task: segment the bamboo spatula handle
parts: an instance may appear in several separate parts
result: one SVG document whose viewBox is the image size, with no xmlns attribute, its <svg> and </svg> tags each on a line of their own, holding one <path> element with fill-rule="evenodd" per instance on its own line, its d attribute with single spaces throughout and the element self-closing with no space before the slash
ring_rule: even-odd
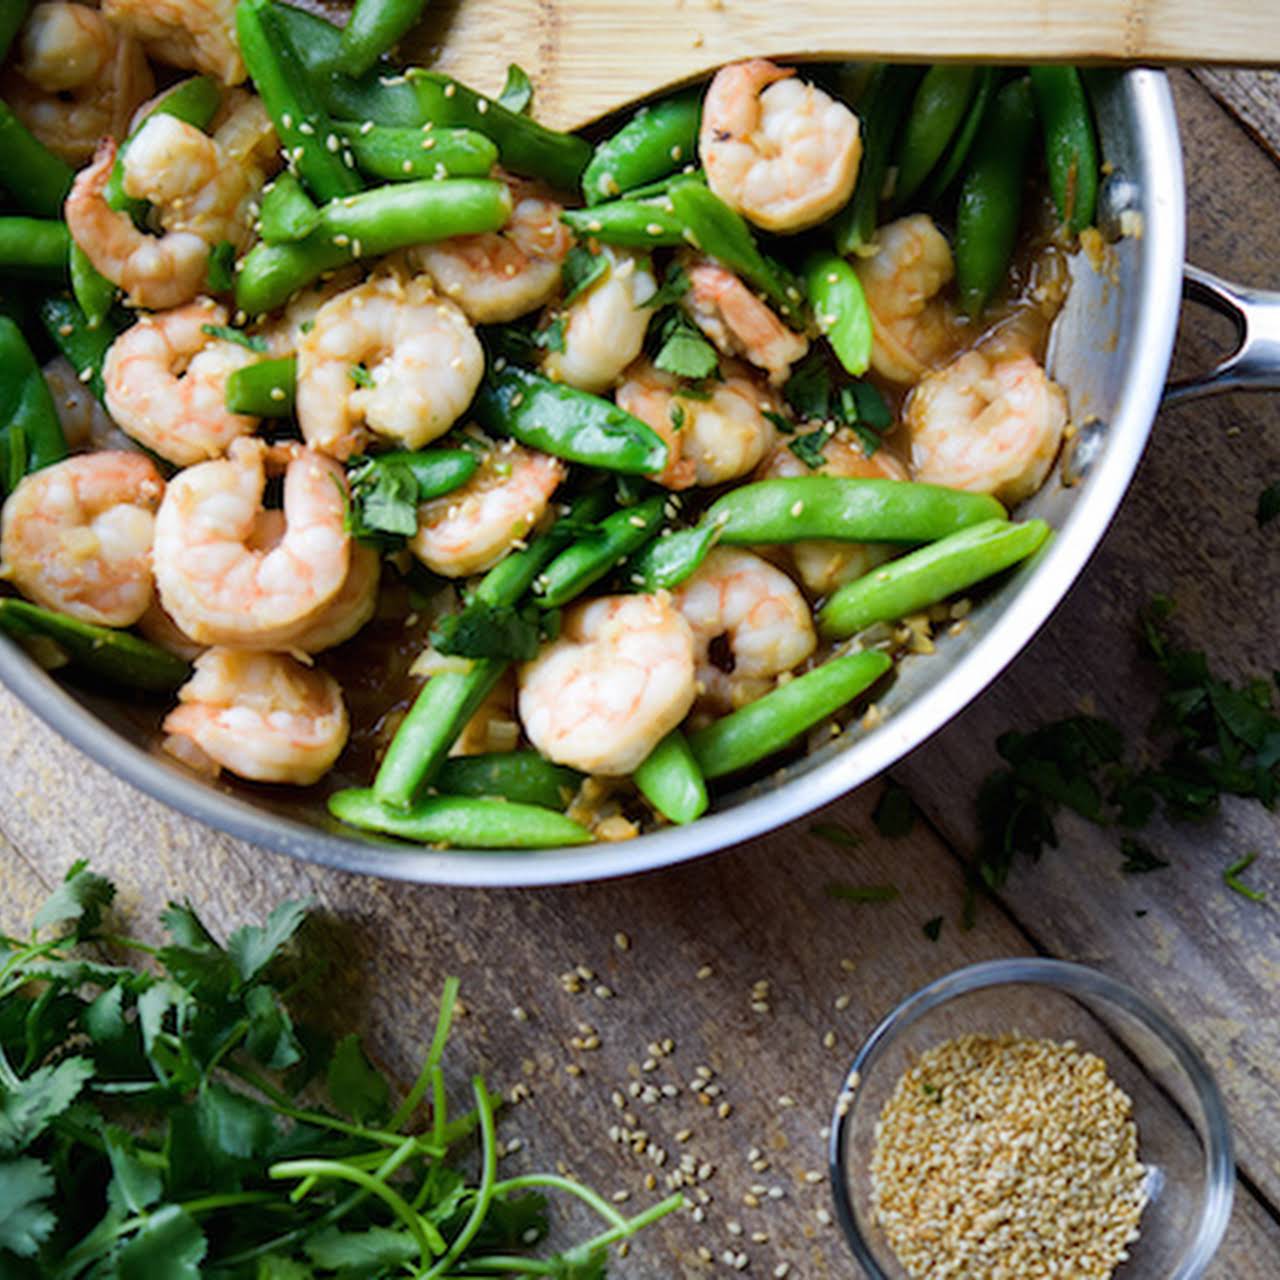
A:
<svg viewBox="0 0 1280 1280">
<path fill-rule="evenodd" d="M 747 57 L 918 60 L 1200 62 L 1255 64 L 1280 61 L 1280 23 L 1271 0 L 910 0 L 434 0 L 413 53 L 436 53 L 438 68 L 480 88 L 497 92 L 509 62 L 520 62 L 536 83 L 535 115 L 553 127 L 574 128 L 632 101 L 699 75 L 723 63 Z"/>
</svg>

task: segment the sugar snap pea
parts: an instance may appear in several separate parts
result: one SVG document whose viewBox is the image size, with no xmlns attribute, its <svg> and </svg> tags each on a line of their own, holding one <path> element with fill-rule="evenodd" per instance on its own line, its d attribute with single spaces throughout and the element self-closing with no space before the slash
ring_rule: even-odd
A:
<svg viewBox="0 0 1280 1280">
<path fill-rule="evenodd" d="M 367 456 L 352 463 L 362 469 L 405 468 L 412 475 L 417 486 L 418 500 L 424 502 L 451 492 L 465 483 L 474 473 L 478 466 L 477 457 L 468 450 L 437 448 L 414 451 L 393 451 Z"/>
<path fill-rule="evenodd" d="M 1043 130 L 1050 186 L 1059 216 L 1071 232 L 1079 232 L 1093 222 L 1096 210 L 1099 178 L 1099 160 L 1097 138 L 1086 93 L 1078 70 L 1070 66 L 1039 65 L 1031 68 L 1029 73 Z"/>
<path fill-rule="evenodd" d="M 64 281 L 67 277 L 71 242 L 65 221 L 10 215 L 0 217 L 0 274 Z"/>
<path fill-rule="evenodd" d="M 984 120 L 960 191 L 956 219 L 955 260 L 958 291 L 964 312 L 975 318 L 1005 281 L 1015 245 L 1021 214 L 1029 148 L 1035 125 L 1035 112 L 1029 80 L 1024 77 L 1005 86 L 995 97 Z"/>
<path fill-rule="evenodd" d="M 422 178 L 483 177 L 489 174 L 498 158 L 497 147 L 487 136 L 473 129 L 443 127 L 427 129 L 336 122 L 335 129 L 355 156 L 357 166 L 367 174 L 390 181 L 404 181 Z"/>
<path fill-rule="evenodd" d="M 290 243 L 301 240 L 317 229 L 322 214 L 294 174 L 286 170 L 278 175 L 264 191 L 259 219 L 262 239 L 269 244 Z"/>
<path fill-rule="evenodd" d="M 69 256 L 69 276 L 73 295 L 84 313 L 89 327 L 94 328 L 100 327 L 105 320 L 116 298 L 117 287 L 97 270 L 81 247 L 73 240 L 70 245 Z"/>
<path fill-rule="evenodd" d="M 294 357 L 284 357 L 276 359 L 263 360 L 232 371 L 226 379 L 224 398 L 226 407 L 230 412 L 264 418 L 287 417 L 292 415 L 294 407 L 296 372 L 296 361 Z"/>
<path fill-rule="evenodd" d="M 291 293 L 328 271 L 362 256 L 377 256 L 411 245 L 501 228 L 510 212 L 511 200 L 507 185 L 489 179 L 457 179 L 390 184 L 324 205 L 318 228 L 299 242 L 257 245 L 243 258 L 236 282 L 236 305 L 254 316 L 283 305 Z"/>
<path fill-rule="evenodd" d="M 1000 75 L 994 67 L 978 68 L 974 91 L 964 117 L 953 138 L 944 157 L 934 169 L 922 193 L 921 202 L 927 206 L 937 204 L 959 176 L 969 155 L 983 120 L 999 85 Z"/>
<path fill-rule="evenodd" d="M 40 143 L 5 103 L 0 102 L 0 155 L 5 156 L 0 181 L 21 209 L 44 218 L 61 218 L 63 203 L 75 176 L 69 166 Z"/>
<path fill-rule="evenodd" d="M 987 578 L 1034 554 L 1050 535 L 1050 528 L 1042 519 L 1023 522 L 987 521 L 960 531 L 881 566 L 838 589 L 819 610 L 818 621 L 824 635 L 844 638 L 877 622 L 891 621 L 936 603 Z"/>
<path fill-rule="evenodd" d="M 405 74 L 417 95 L 423 119 L 438 125 L 459 126 L 479 131 L 496 142 L 502 166 L 515 173 L 541 178 L 559 190 L 575 189 L 591 155 L 591 145 L 577 136 L 548 129 L 525 115 L 512 111 L 443 73 L 412 68 Z"/>
<path fill-rule="evenodd" d="M 68 359 L 80 378 L 101 402 L 104 398 L 102 369 L 106 354 L 118 331 L 109 314 L 101 324 L 95 327 L 74 299 L 60 295 L 48 295 L 40 304 L 40 318 L 47 332 L 63 355 Z"/>
<path fill-rule="evenodd" d="M 0 629 L 19 640 L 31 640 L 38 637 L 54 642 L 62 655 L 75 665 L 127 689 L 161 693 L 171 692 L 184 682 L 190 674 L 189 663 L 129 632 L 95 625 L 12 598 L 0 598 Z"/>
<path fill-rule="evenodd" d="M 838 253 L 863 255 L 873 252 L 880 205 L 895 138 L 913 91 L 921 75 L 920 69 L 908 66 L 877 64 L 872 73 L 867 90 L 858 105 L 862 124 L 863 151 L 854 193 L 849 203 L 833 220 L 834 240 Z"/>
<path fill-rule="evenodd" d="M 900 210 L 917 191 L 942 157 L 949 143 L 962 123 L 974 91 L 977 69 L 969 64 L 943 64 L 929 68 L 916 91 L 904 127 L 898 154 L 898 170 L 894 190 L 894 207 Z"/>
<path fill-rule="evenodd" d="M 576 792 L 584 777 L 576 770 L 554 764 L 535 751 L 522 750 L 469 756 L 454 756 L 446 760 L 436 776 L 435 787 L 441 794 L 499 798 L 520 803 L 539 805 L 549 809 L 563 810 Z"/>
<path fill-rule="evenodd" d="M 11 489 L 22 476 L 64 458 L 68 451 L 54 401 L 39 367 L 23 334 L 12 319 L 0 316 L 0 490 Z"/>
<path fill-rule="evenodd" d="M 206 76 L 196 76 L 180 82 L 156 99 L 126 139 L 120 144 L 104 193 L 109 206 L 118 211 L 127 211 L 138 221 L 142 221 L 148 202 L 128 195 L 124 189 L 124 170 L 125 158 L 134 138 L 146 123 L 155 115 L 169 115 L 202 130 L 211 122 L 221 102 L 221 90 L 216 81 Z"/>
<path fill-rule="evenodd" d="M 776 544 L 818 538 L 857 541 L 909 543 L 933 541 L 980 522 L 1006 518 L 1004 509 L 995 498 L 922 483 L 815 475 L 771 479 L 741 486 L 723 495 L 704 513 L 703 522 L 718 527 L 721 541 L 728 545 Z"/>
<path fill-rule="evenodd" d="M 374 830 L 416 842 L 472 849 L 550 848 L 588 843 L 594 838 L 586 828 L 559 812 L 534 805 L 474 797 L 438 796 L 424 798 L 400 810 L 380 801 L 373 790 L 353 788 L 335 792 L 328 800 L 329 813 L 343 822 L 368 830 Z"/>
<path fill-rule="evenodd" d="M 582 176 L 582 188 L 588 206 L 611 199 L 670 174 L 695 157 L 701 110 L 701 92 L 688 92 L 670 97 L 654 105 L 641 108 L 620 130 L 597 145 Z"/>
<path fill-rule="evenodd" d="M 893 666 L 890 658 L 880 651 L 869 651 L 834 658 L 694 733 L 688 742 L 705 778 L 712 779 L 741 770 L 772 755 L 860 695 Z"/>
<path fill-rule="evenodd" d="M 623 575 L 631 585 L 644 592 L 673 589 L 695 573 L 719 537 L 721 530 L 713 523 L 705 523 L 695 527 L 664 533 L 646 544 L 629 561 Z"/>
<path fill-rule="evenodd" d="M 548 566 L 535 584 L 535 599 L 544 608 L 558 608 L 575 598 L 657 535 L 664 515 L 665 495 L 656 495 L 629 507 L 621 508 L 600 522 L 593 535 L 582 538 L 561 552 Z"/>
<path fill-rule="evenodd" d="M 805 291 L 819 331 L 826 337 L 842 366 L 853 376 L 860 377 L 869 369 L 872 350 L 873 330 L 870 310 L 859 277 L 844 259 L 833 253 L 819 251 L 810 256 L 804 267 Z"/>
<path fill-rule="evenodd" d="M 241 53 L 258 92 L 274 124 L 279 143 L 290 164 L 312 194 L 321 202 L 360 192 L 362 184 L 342 146 L 319 94 L 315 93 L 300 56 L 276 16 L 276 7 L 268 0 L 239 0 L 235 12 L 236 30 Z"/>
<path fill-rule="evenodd" d="M 801 309 L 802 295 L 797 281 L 784 266 L 766 257 L 759 249 L 745 219 L 707 188 L 697 183 L 676 183 L 668 196 L 675 214 L 696 246 L 722 263 L 766 295 L 782 317 L 794 326 L 802 324 Z"/>
<path fill-rule="evenodd" d="M 430 677 L 394 735 L 374 781 L 374 792 L 381 803 L 399 811 L 408 807 L 441 766 L 459 733 L 509 665 L 501 659 L 476 659 L 467 672 L 448 672 Z M 508 555 L 486 574 L 473 595 L 476 600 L 492 606 L 513 606 L 529 589 L 540 572 L 566 544 L 554 527 L 530 541 L 528 547 Z M 607 501 L 601 492 L 585 495 L 573 504 L 566 523 L 573 527 L 598 519 Z"/>
<path fill-rule="evenodd" d="M 477 421 L 491 432 L 513 436 L 522 443 L 573 462 L 629 474 L 659 473 L 667 463 L 667 446 L 655 432 L 644 423 L 608 401 L 513 365 L 509 365 L 485 379 L 471 409 Z"/>
<path fill-rule="evenodd" d="M 633 773 L 633 782 L 658 813 L 679 826 L 690 823 L 707 810 L 708 796 L 702 771 L 684 734 L 678 728 L 666 736 Z"/>
<path fill-rule="evenodd" d="M 641 200 L 623 199 L 585 209 L 567 209 L 561 212 L 561 220 L 581 238 L 593 237 L 605 243 L 635 248 L 675 247 L 684 243 L 684 225 L 664 200 Z"/>
<path fill-rule="evenodd" d="M 356 78 L 364 74 L 420 20 L 426 6 L 426 0 L 357 0 L 342 31 L 338 59 L 339 69 Z"/>
</svg>

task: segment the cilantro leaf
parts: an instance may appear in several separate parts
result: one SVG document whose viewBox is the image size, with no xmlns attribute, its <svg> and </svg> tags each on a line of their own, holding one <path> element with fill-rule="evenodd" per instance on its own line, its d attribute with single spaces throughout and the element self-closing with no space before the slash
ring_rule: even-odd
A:
<svg viewBox="0 0 1280 1280">
<path fill-rule="evenodd" d="M 645 307 L 654 311 L 679 303 L 690 289 L 690 282 L 687 272 L 677 263 L 673 262 L 668 269 L 662 284 L 654 295 L 645 303 Z"/>
<path fill-rule="evenodd" d="M 714 347 L 689 320 L 678 311 L 672 310 L 659 323 L 659 346 L 653 362 L 657 368 L 676 376 L 696 380 L 709 377 L 719 369 L 719 357 Z"/>
<path fill-rule="evenodd" d="M 330 1097 L 340 1113 L 358 1122 L 380 1118 L 387 1113 L 389 1101 L 389 1090 L 386 1080 L 372 1067 L 364 1053 L 358 1035 L 350 1034 L 338 1041 L 328 1070 L 327 1085 Z"/>
<path fill-rule="evenodd" d="M 86 860 L 77 860 L 67 872 L 62 885 L 48 898 L 35 917 L 34 932 L 38 932 L 53 923 L 69 920 L 76 921 L 74 936 L 81 940 L 96 931 L 101 921 L 103 911 L 111 904 L 115 895 L 114 885 L 104 877 L 88 870 Z"/>
<path fill-rule="evenodd" d="M 295 1065 L 302 1060 L 303 1053 L 288 1012 L 269 986 L 254 986 L 245 993 L 244 1003 L 248 1024 L 245 1042 L 247 1050 L 268 1070 L 279 1071 Z"/>
<path fill-rule="evenodd" d="M 498 104 L 513 112 L 518 114 L 527 112 L 531 105 L 533 96 L 533 88 L 529 76 L 518 64 L 513 63 L 508 66 L 506 80 L 497 100 Z"/>
<path fill-rule="evenodd" d="M 372 374 L 367 367 L 357 362 L 348 368 L 348 376 L 356 386 L 367 389 L 372 388 L 376 385 Z"/>
<path fill-rule="evenodd" d="M 939 915 L 931 918 L 923 924 L 922 931 L 925 937 L 930 941 L 936 943 L 939 939 L 944 923 L 944 917 Z"/>
<path fill-rule="evenodd" d="M 824 427 L 816 430 L 792 437 L 787 443 L 789 450 L 812 471 L 820 468 L 825 462 L 824 449 L 831 435 Z"/>
<path fill-rule="evenodd" d="M 852 849 L 860 847 L 863 839 L 856 833 L 844 826 L 833 822 L 820 822 L 810 825 L 810 833 L 830 843 Z"/>
<path fill-rule="evenodd" d="M 562 285 L 564 290 L 563 305 L 567 306 L 576 298 L 587 290 L 609 270 L 610 260 L 604 253 L 593 253 L 583 245 L 573 245 L 563 262 L 561 272 Z"/>
<path fill-rule="evenodd" d="M 261 926 L 245 925 L 233 932 L 228 939 L 226 950 L 242 981 L 248 983 L 266 968 L 275 955 L 294 935 L 312 907 L 310 900 L 289 900 L 276 907 Z"/>
<path fill-rule="evenodd" d="M 112 1169 L 111 1195 L 120 1207 L 134 1214 L 141 1213 L 163 1195 L 163 1179 L 159 1171 L 143 1163 L 137 1156 L 137 1146 L 133 1137 L 117 1125 L 104 1126 L 102 1134 Z"/>
<path fill-rule="evenodd" d="M 114 1274 L 120 1280 L 200 1280 L 200 1263 L 207 1252 L 208 1244 L 200 1228 L 187 1212 L 176 1205 L 168 1204 L 151 1214 L 144 1225 L 119 1252 Z"/>
<path fill-rule="evenodd" d="M 536 331 L 533 339 L 534 343 L 539 349 L 561 353 L 566 350 L 565 341 L 566 319 L 564 315 L 557 315 L 543 328 Z"/>
<path fill-rule="evenodd" d="M 346 530 L 357 538 L 386 545 L 388 550 L 399 549 L 405 539 L 416 534 L 418 523 L 419 485 L 410 468 L 403 463 L 367 458 L 356 464 L 348 471 L 349 497 L 345 523 Z"/>
<path fill-rule="evenodd" d="M 52 1233 L 56 1225 L 56 1216 L 45 1200 L 55 1192 L 54 1177 L 44 1162 L 31 1158 L 0 1161 L 0 1251 L 6 1250 L 19 1257 L 33 1257 L 41 1245 Z"/>
<path fill-rule="evenodd" d="M 1121 851 L 1123 855 L 1121 871 L 1126 874 L 1143 874 L 1169 867 L 1169 863 L 1157 855 L 1145 844 L 1132 837 L 1124 837 L 1121 842 Z"/>
<path fill-rule="evenodd" d="M 460 612 L 441 618 L 430 634 L 430 642 L 440 653 L 471 658 L 504 658 L 527 662 L 536 656 L 541 640 L 543 621 L 542 611 L 531 606 L 521 610 L 511 606 L 497 606 L 474 600 Z"/>
<path fill-rule="evenodd" d="M 248 1095 L 214 1082 L 202 1088 L 194 1104 L 195 1119 L 206 1156 L 215 1170 L 224 1169 L 233 1171 L 263 1155 L 270 1145 L 275 1133 L 271 1109 Z"/>
<path fill-rule="evenodd" d="M 576 1249 L 557 1256 L 550 1260 L 555 1269 L 547 1274 L 554 1280 L 606 1280 L 608 1256 L 607 1250 L 601 1246 L 588 1249 Z"/>
<path fill-rule="evenodd" d="M 314 1274 L 310 1267 L 298 1262 L 272 1254 L 260 1258 L 254 1280 L 314 1280 Z"/>
<path fill-rule="evenodd" d="M 910 794 L 900 785 L 890 781 L 883 790 L 873 811 L 872 818 L 879 833 L 886 838 L 898 838 L 907 835 L 913 829 L 916 818 L 916 809 Z"/>
<path fill-rule="evenodd" d="M 357 1232 L 342 1232 L 336 1226 L 322 1232 L 306 1242 L 304 1248 L 309 1259 L 317 1266 L 336 1270 L 346 1267 L 400 1266 L 413 1260 L 418 1254 L 418 1245 L 407 1231 L 376 1227 Z"/>
<path fill-rule="evenodd" d="M 1259 494 L 1256 513 L 1256 521 L 1259 528 L 1263 528 L 1280 515 L 1280 481 L 1269 486 Z"/>
<path fill-rule="evenodd" d="M 205 335 L 224 340 L 234 343 L 256 353 L 265 353 L 268 349 L 268 344 L 265 338 L 258 335 L 249 335 L 241 329 L 225 325 L 203 324 L 200 328 Z"/>
<path fill-rule="evenodd" d="M 831 373 L 826 361 L 819 351 L 813 349 L 793 370 L 782 390 L 784 398 L 801 420 L 819 421 L 828 419 L 831 412 L 832 394 Z"/>
<path fill-rule="evenodd" d="M 68 1109 L 95 1072 L 93 1064 L 86 1057 L 69 1057 L 54 1065 L 43 1066 L 11 1085 L 0 1085 L 0 1154 L 8 1155 L 19 1154 L 42 1133 L 51 1121 Z"/>
</svg>

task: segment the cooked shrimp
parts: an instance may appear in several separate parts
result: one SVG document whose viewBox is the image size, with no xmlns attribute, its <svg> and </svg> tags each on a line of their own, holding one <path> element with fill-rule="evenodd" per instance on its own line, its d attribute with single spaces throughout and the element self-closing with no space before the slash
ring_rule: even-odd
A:
<svg viewBox="0 0 1280 1280">
<path fill-rule="evenodd" d="M 700 703 L 718 711 L 729 711 L 755 700 L 772 687 L 775 678 L 811 656 L 817 643 L 809 609 L 799 589 L 785 573 L 752 552 L 719 546 L 711 551 L 697 572 L 674 593 L 673 603 L 693 631 Z"/>
<path fill-rule="evenodd" d="M 258 360 L 257 355 L 240 344 L 207 333 L 205 328 L 227 325 L 227 309 L 206 299 L 169 311 L 142 317 L 117 337 L 107 352 L 103 372 L 106 406 L 120 427 L 131 437 L 179 467 L 222 456 L 234 439 L 253 432 L 259 422 L 256 418 L 230 412 L 224 404 L 227 375 Z"/>
<path fill-rule="evenodd" d="M 359 632 L 372 617 L 376 609 L 381 573 L 381 558 L 377 551 L 366 544 L 353 540 L 351 544 L 351 563 L 340 591 L 290 643 L 290 649 L 310 653 L 318 653 L 343 643 Z"/>
<path fill-rule="evenodd" d="M 235 90 L 238 104 L 212 136 L 175 116 L 157 112 L 147 119 L 134 137 L 124 159 L 124 190 L 131 196 L 149 201 L 161 228 L 170 234 L 187 232 L 197 235 L 210 246 L 228 240 L 238 252 L 248 248 L 253 238 L 256 202 L 265 183 L 268 162 L 261 157 L 275 153 L 275 131 L 259 98 Z"/>
<path fill-rule="evenodd" d="M 182 631 L 198 642 L 247 648 L 291 647 L 343 588 L 351 562 L 351 539 L 343 527 L 346 486 L 343 469 L 324 455 L 297 445 L 276 447 L 269 452 L 272 462 L 286 461 L 283 508 L 286 528 L 277 541 L 274 529 L 259 522 L 269 449 L 259 438 L 241 438 L 233 442 L 227 458 L 198 464 L 179 473 L 170 483 L 156 520 L 154 562 L 160 601 Z M 260 546 L 258 537 L 266 537 L 270 548 Z"/>
<path fill-rule="evenodd" d="M 780 412 L 781 406 L 770 389 L 760 384 L 745 367 L 726 361 L 722 369 L 724 380 L 710 385 L 708 398 L 681 395 L 680 382 L 642 358 L 628 369 L 614 396 L 618 405 L 649 425 L 668 444 L 668 463 L 657 482 L 673 489 L 714 485 L 745 475 L 755 467 L 775 442 L 776 431 L 766 414 Z"/>
<path fill-rule="evenodd" d="M 689 288 L 684 298 L 685 308 L 698 326 L 724 355 L 743 357 L 769 374 L 771 382 L 778 386 L 787 379 L 792 364 L 802 359 L 808 349 L 808 339 L 787 327 L 765 303 L 753 293 L 736 275 L 715 263 L 703 261 L 689 270 Z"/>
<path fill-rule="evenodd" d="M 91 165 L 78 173 L 63 209 L 69 232 L 99 272 L 124 290 L 131 305 L 161 311 L 190 301 L 202 288 L 209 256 L 209 246 L 200 236 L 187 232 L 174 232 L 158 237 L 137 230 L 128 212 L 112 210 L 103 194 L 116 157 L 116 142 L 104 137 Z"/>
<path fill-rule="evenodd" d="M 490 449 L 481 467 L 463 487 L 418 507 L 418 530 L 410 542 L 410 549 L 432 572 L 451 577 L 466 576 L 490 568 L 537 525 L 567 470 L 561 460 L 506 440 Z"/>
<path fill-rule="evenodd" d="M 82 381 L 66 357 L 58 355 L 43 366 L 42 373 L 53 398 L 65 439 L 71 452 L 76 453 L 98 450 L 129 451 L 138 447 L 116 424 L 86 383 Z"/>
<path fill-rule="evenodd" d="M 605 272 L 587 291 L 572 301 L 563 315 L 563 350 L 549 352 L 544 363 L 545 373 L 554 380 L 597 394 L 611 386 L 628 364 L 639 355 L 652 314 L 647 305 L 658 289 L 647 258 L 607 247 L 602 251 L 609 264 Z"/>
<path fill-rule="evenodd" d="M 412 260 L 433 277 L 440 291 L 458 305 L 473 323 L 506 323 L 549 302 L 561 287 L 561 265 L 573 243 L 572 232 L 558 219 L 563 208 L 542 187 L 526 180 L 505 177 L 515 205 L 502 231 L 459 236 L 412 250 Z"/>
<path fill-rule="evenodd" d="M 469 405 L 483 375 L 484 352 L 473 330 L 459 309 L 435 293 L 428 278 L 421 275 L 406 281 L 396 273 L 387 273 L 337 295 L 318 308 L 312 329 L 299 337 L 297 355 L 297 417 L 304 437 L 310 445 L 342 459 L 362 450 L 372 435 L 388 438 L 415 450 L 446 432 Z"/>
<path fill-rule="evenodd" d="M 25 477 L 6 500 L 0 520 L 0 573 L 36 603 L 91 623 L 124 628 L 139 620 L 153 597 L 151 554 L 156 513 L 166 486 L 152 461 L 140 453 L 100 452 L 68 458 Z"/>
<path fill-rule="evenodd" d="M 973 492 L 989 493 L 1011 506 L 1034 494 L 1043 484 L 1059 448 L 1068 416 L 1066 395 L 1030 355 L 1014 353 L 991 355 L 981 349 L 969 352 L 919 383 L 908 400 L 905 418 L 910 435 L 912 463 L 917 479 Z"/>
<path fill-rule="evenodd" d="M 154 80 L 140 44 L 117 31 L 95 7 L 76 3 L 38 3 L 32 10 L 17 39 L 16 62 L 3 81 L 3 98 L 40 142 L 75 167 L 88 161 L 102 136 L 124 137 L 132 111 L 154 91 Z"/>
<path fill-rule="evenodd" d="M 198 643 L 185 634 L 165 611 L 155 596 L 136 624 L 137 629 L 142 636 L 164 650 L 190 662 L 207 650 L 207 646 Z"/>
<path fill-rule="evenodd" d="M 820 539 L 793 543 L 787 548 L 802 582 L 814 595 L 825 595 L 889 559 L 895 550 L 885 544 L 866 544 Z M 815 473 L 857 478 L 909 479 L 907 469 L 886 449 L 880 448 L 869 457 L 859 440 L 846 428 L 841 428 L 825 443 L 822 463 Z M 790 449 L 785 441 L 780 441 L 758 471 L 759 478 L 809 475 L 815 472 Z"/>
<path fill-rule="evenodd" d="M 213 75 L 229 86 L 245 79 L 246 70 L 239 53 L 234 20 L 235 0 L 103 0 L 102 11 L 110 21 L 142 42 L 150 54 L 160 62 Z"/>
<path fill-rule="evenodd" d="M 327 673 L 307 667 L 285 654 L 213 648 L 195 659 L 193 676 L 178 692 L 179 703 L 162 724 L 170 739 L 163 744 L 168 752 L 199 768 L 203 757 L 234 774 L 254 781 L 311 785 L 330 769 L 348 740 L 349 721 L 339 684 Z"/>
<path fill-rule="evenodd" d="M 694 700 L 694 641 L 689 627 L 664 593 L 599 598 L 578 606 L 566 615 L 561 635 L 532 661 L 520 667 L 518 706 L 526 734 L 538 750 L 549 759 L 593 774 L 622 775 L 632 772 L 666 734 L 683 720 Z"/>
<path fill-rule="evenodd" d="M 757 225 L 774 232 L 796 232 L 823 222 L 847 202 L 854 190 L 862 149 L 857 116 L 820 89 L 794 77 L 794 69 L 781 68 L 765 60 L 755 59 L 723 67 L 712 80 L 704 100 L 698 149 L 712 192 Z"/>
<path fill-rule="evenodd" d="M 927 214 L 915 214 L 886 225 L 877 231 L 877 252 L 854 263 L 873 318 L 872 368 L 884 377 L 898 384 L 913 384 L 949 350 L 953 342 L 951 309 L 937 296 L 955 273 L 950 247 Z"/>
</svg>

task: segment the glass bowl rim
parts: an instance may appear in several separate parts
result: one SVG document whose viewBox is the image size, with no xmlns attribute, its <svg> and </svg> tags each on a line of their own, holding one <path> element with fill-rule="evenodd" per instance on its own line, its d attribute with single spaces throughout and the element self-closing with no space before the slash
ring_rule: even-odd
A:
<svg viewBox="0 0 1280 1280">
<path fill-rule="evenodd" d="M 1014 957 L 975 963 L 943 975 L 906 997 L 885 1015 L 863 1043 L 844 1078 L 832 1115 L 828 1148 L 828 1172 L 837 1218 L 850 1249 L 870 1280 L 894 1280 L 879 1266 L 857 1221 L 844 1171 L 851 1110 L 846 1104 L 850 1081 L 858 1079 L 869 1060 L 883 1045 L 927 1013 L 956 998 L 992 987 L 1017 984 L 1046 986 L 1068 994 L 1099 997 L 1134 1017 L 1158 1038 L 1185 1073 L 1204 1113 L 1205 1172 L 1206 1184 L 1196 1235 L 1168 1280 L 1196 1280 L 1216 1253 L 1229 1222 L 1234 1194 L 1235 1173 L 1233 1143 L 1226 1107 L 1209 1065 L 1189 1038 L 1162 1008 L 1128 984 L 1083 964 L 1041 957 Z"/>
</svg>

